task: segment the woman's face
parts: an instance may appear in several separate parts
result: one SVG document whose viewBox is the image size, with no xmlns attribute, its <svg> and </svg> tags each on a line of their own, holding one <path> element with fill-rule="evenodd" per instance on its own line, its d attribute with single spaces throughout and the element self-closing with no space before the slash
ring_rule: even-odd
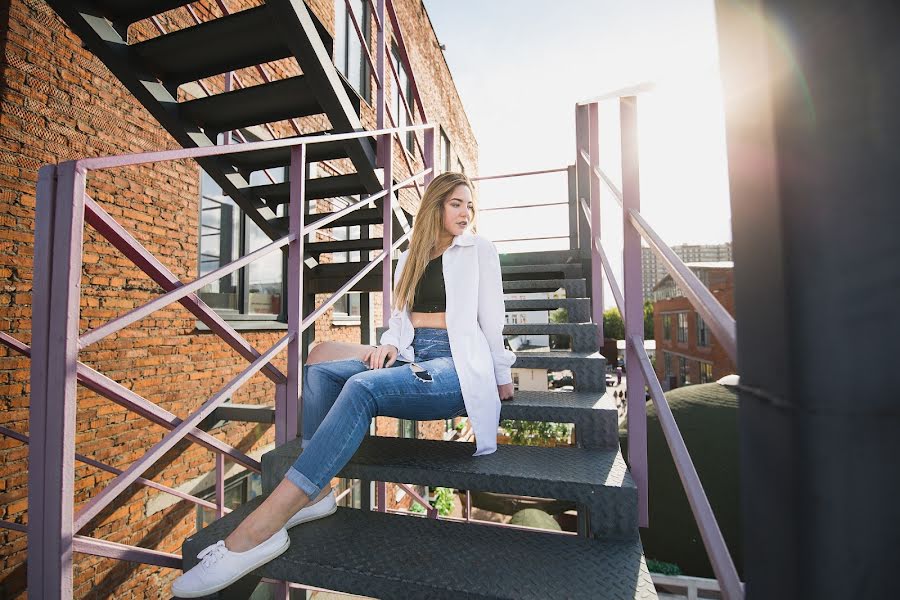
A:
<svg viewBox="0 0 900 600">
<path fill-rule="evenodd" d="M 474 206 L 470 189 L 464 184 L 457 185 L 444 202 L 443 209 L 443 228 L 449 235 L 456 236 L 462 234 L 470 224 L 474 213 Z"/>
</svg>

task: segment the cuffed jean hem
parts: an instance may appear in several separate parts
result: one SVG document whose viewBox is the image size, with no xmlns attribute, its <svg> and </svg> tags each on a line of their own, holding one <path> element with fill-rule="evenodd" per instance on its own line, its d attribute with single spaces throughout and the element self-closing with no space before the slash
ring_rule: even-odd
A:
<svg viewBox="0 0 900 600">
<path fill-rule="evenodd" d="M 299 488 L 302 492 L 306 493 L 310 501 L 314 500 L 321 492 L 322 488 L 314 484 L 309 478 L 293 467 L 290 467 L 284 477 Z"/>
</svg>

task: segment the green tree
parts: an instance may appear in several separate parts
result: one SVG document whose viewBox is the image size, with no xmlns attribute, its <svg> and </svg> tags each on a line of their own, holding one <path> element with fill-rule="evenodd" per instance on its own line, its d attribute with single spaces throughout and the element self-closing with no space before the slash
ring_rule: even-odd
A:
<svg viewBox="0 0 900 600">
<path fill-rule="evenodd" d="M 650 339 L 654 339 L 654 316 L 653 305 L 650 300 L 646 300 L 643 307 L 644 313 L 644 339 L 648 340 Z"/>
<path fill-rule="evenodd" d="M 624 322 L 618 308 L 613 307 L 603 312 L 603 333 L 605 338 L 610 339 L 625 339 L 625 333 Z"/>
</svg>

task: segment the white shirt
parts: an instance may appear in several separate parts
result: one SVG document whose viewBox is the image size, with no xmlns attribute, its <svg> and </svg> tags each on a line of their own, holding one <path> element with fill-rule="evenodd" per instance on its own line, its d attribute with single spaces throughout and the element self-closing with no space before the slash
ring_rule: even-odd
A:
<svg viewBox="0 0 900 600">
<path fill-rule="evenodd" d="M 499 256 L 492 242 L 481 236 L 467 232 L 455 237 L 450 247 L 444 252 L 442 260 L 446 294 L 446 318 L 449 341 L 468 417 L 476 437 L 476 450 L 473 457 L 496 452 L 496 438 L 500 417 L 500 401 L 497 385 L 512 383 L 511 368 L 517 356 L 504 347 L 502 332 L 505 320 L 505 312 Z M 402 310 L 393 309 L 388 328 L 381 337 L 380 343 L 393 345 L 398 348 L 400 359 L 409 362 L 415 361 L 412 345 L 414 331 L 407 307 Z M 399 257 L 395 274 L 395 284 L 399 279 L 409 251 L 405 251 Z"/>
</svg>

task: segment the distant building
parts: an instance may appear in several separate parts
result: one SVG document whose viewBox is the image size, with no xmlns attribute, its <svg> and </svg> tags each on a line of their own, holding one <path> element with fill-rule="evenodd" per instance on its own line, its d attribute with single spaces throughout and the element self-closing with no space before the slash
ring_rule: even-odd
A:
<svg viewBox="0 0 900 600">
<path fill-rule="evenodd" d="M 696 245 L 684 244 L 671 247 L 675 254 L 685 263 L 733 261 L 731 241 L 723 244 L 707 245 Z M 651 249 L 647 247 L 642 247 L 642 285 L 644 301 L 652 300 L 652 292 L 656 285 L 668 274 L 662 263 Z"/>
<path fill-rule="evenodd" d="M 736 366 L 712 334 L 708 326 L 675 284 L 671 276 L 666 275 L 653 289 L 654 327 L 656 346 L 655 369 L 664 391 L 691 384 L 713 382 L 726 375 L 736 373 Z M 734 316 L 734 283 L 732 262 L 695 262 L 686 263 L 729 313 Z"/>
</svg>

